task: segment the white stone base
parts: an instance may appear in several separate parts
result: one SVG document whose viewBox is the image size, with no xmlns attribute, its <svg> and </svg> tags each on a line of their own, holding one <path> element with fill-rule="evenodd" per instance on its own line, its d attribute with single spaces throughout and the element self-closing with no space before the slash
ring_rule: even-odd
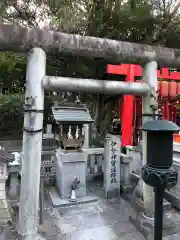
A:
<svg viewBox="0 0 180 240">
<path fill-rule="evenodd" d="M 7 201 L 8 200 L 2 199 L 4 200 L 0 199 L 0 224 L 1 228 L 3 226 L 5 226 L 12 222 L 11 215 L 13 212 L 13 211 L 9 205 Z"/>
<path fill-rule="evenodd" d="M 57 208 L 55 207 L 64 207 L 68 206 L 75 205 L 83 204 L 97 201 L 98 200 L 96 196 L 91 196 L 77 197 L 76 201 L 75 202 L 71 202 L 70 199 L 66 198 L 68 199 L 61 199 L 60 195 L 58 193 L 54 187 L 50 187 L 52 188 L 49 188 L 49 193 L 53 206 L 53 207 Z"/>
<path fill-rule="evenodd" d="M 15 240 L 47 240 L 45 238 L 38 234 L 35 236 L 34 235 L 32 236 L 33 235 L 27 236 L 19 236 L 18 239 Z"/>
</svg>

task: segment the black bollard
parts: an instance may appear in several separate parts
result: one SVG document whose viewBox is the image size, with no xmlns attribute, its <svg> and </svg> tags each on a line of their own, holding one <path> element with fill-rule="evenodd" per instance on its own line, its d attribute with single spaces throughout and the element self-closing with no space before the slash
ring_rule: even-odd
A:
<svg viewBox="0 0 180 240">
<path fill-rule="evenodd" d="M 162 230 L 158 230 L 161 229 L 163 229 L 163 201 L 164 189 L 154 188 L 155 194 L 155 219 L 154 219 L 155 221 L 154 226 L 155 224 L 154 235 L 154 239 L 159 239 L 161 240 L 162 238 Z"/>
<path fill-rule="evenodd" d="M 154 216 L 154 240 L 162 240 L 163 218 L 163 197 L 165 189 L 169 189 L 176 185 L 178 176 L 176 170 L 172 167 L 173 161 L 173 133 L 179 131 L 180 129 L 175 123 L 169 121 L 163 120 L 156 120 L 152 121 L 148 121 L 143 125 L 142 130 L 147 131 L 147 146 L 146 150 L 147 164 L 142 167 L 142 178 L 145 183 L 150 186 L 154 188 L 155 195 L 154 208 L 155 211 Z"/>
</svg>

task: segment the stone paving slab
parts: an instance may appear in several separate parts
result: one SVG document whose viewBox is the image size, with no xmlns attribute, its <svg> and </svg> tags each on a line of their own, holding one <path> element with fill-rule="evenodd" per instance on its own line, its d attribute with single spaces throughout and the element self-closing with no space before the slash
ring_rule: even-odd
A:
<svg viewBox="0 0 180 240">
<path fill-rule="evenodd" d="M 163 240 L 179 240 L 180 238 L 180 234 L 174 234 L 163 238 Z"/>
<path fill-rule="evenodd" d="M 116 240 L 120 239 L 129 240 L 133 239 L 136 240 L 146 240 L 136 229 L 129 221 L 129 216 L 135 214 L 130 204 L 121 198 L 117 199 L 108 200 L 104 199 L 101 186 L 97 184 L 96 188 L 96 192 L 99 198 L 97 202 L 80 205 L 65 207 L 57 208 L 53 210 L 57 220 L 60 233 L 54 238 L 52 238 L 56 236 L 48 236 L 49 240 L 55 239 L 74 240 L 97 240 L 101 239 L 108 240 Z"/>
<path fill-rule="evenodd" d="M 45 196 L 45 200 L 44 223 L 39 228 L 39 234 L 47 240 L 115 240 L 146 240 L 143 236 L 129 221 L 129 217 L 135 215 L 135 212 L 130 203 L 121 198 L 117 199 L 108 200 L 104 199 L 101 185 L 97 184 L 96 188 L 91 186 L 93 190 L 97 193 L 98 201 L 86 204 L 64 207 L 57 208 L 53 208 L 51 201 L 49 199 L 47 193 Z M 9 232 L 7 228 L 4 234 L 0 234 L 0 240 L 17 240 L 16 232 L 12 228 Z M 175 234 L 162 239 L 165 240 L 176 239 L 180 239 L 180 234 Z"/>
</svg>

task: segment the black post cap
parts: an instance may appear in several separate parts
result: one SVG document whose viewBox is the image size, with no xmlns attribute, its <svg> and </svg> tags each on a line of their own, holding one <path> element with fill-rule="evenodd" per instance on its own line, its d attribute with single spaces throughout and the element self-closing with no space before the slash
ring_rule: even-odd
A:
<svg viewBox="0 0 180 240">
<path fill-rule="evenodd" d="M 151 120 L 153 121 L 148 121 L 144 123 L 142 129 L 147 132 L 147 140 L 146 144 L 147 146 L 146 155 L 147 165 L 153 168 L 157 168 L 162 169 L 169 168 L 172 166 L 173 162 L 173 133 L 180 131 L 180 128 L 173 122 L 165 120 Z"/>
<path fill-rule="evenodd" d="M 144 131 L 150 132 L 151 131 L 161 131 L 165 132 L 163 131 L 172 132 L 176 132 L 180 131 L 180 127 L 176 124 L 173 122 L 166 120 L 150 120 L 152 121 L 148 121 L 143 124 L 142 129 Z"/>
</svg>

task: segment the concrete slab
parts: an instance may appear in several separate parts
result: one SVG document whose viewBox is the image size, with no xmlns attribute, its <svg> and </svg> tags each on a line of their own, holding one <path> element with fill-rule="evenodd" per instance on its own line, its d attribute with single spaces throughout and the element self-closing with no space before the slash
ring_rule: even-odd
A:
<svg viewBox="0 0 180 240">
<path fill-rule="evenodd" d="M 180 232 L 180 213 L 174 209 L 173 210 L 164 212 L 163 227 L 163 237 L 167 237 Z M 153 225 L 149 225 L 149 224 L 145 218 L 144 218 L 142 213 L 137 213 L 136 217 L 132 216 L 130 216 L 130 221 L 137 229 L 146 239 L 151 240 L 153 239 L 154 232 L 154 228 Z"/>
<path fill-rule="evenodd" d="M 42 226 L 40 226 L 39 230 L 42 236 L 47 240 L 99 240 L 104 238 L 106 240 L 145 240 L 145 237 L 139 232 L 137 230 L 134 225 L 129 222 L 129 217 L 135 215 L 135 212 L 131 205 L 128 202 L 121 198 L 108 200 L 104 199 L 104 191 L 101 183 L 97 183 L 93 182 L 87 189 L 88 195 L 92 194 L 97 196 L 98 201 L 88 203 L 69 206 L 65 205 L 64 207 L 57 208 L 53 208 L 52 204 L 52 200 L 45 196 L 44 222 Z M 8 227 L 4 234 L 0 235 L 0 239 L 4 240 L 17 240 L 17 236 L 16 232 L 11 230 Z M 180 234 L 174 234 L 167 237 L 162 238 L 165 240 L 176 240 L 180 239 Z M 173 213 L 174 218 L 174 222 L 179 222 L 178 217 L 180 213 L 176 212 L 177 214 Z M 177 231 L 180 230 L 180 223 L 179 226 L 177 224 Z M 138 166 L 137 169 L 141 169 Z"/>
<path fill-rule="evenodd" d="M 118 238 L 118 237 L 115 232 L 113 232 L 111 228 L 108 226 L 99 226 L 101 227 L 96 227 L 88 229 L 81 231 L 79 231 L 73 234 L 68 240 L 94 240 L 98 239 L 109 240 L 114 240 Z"/>
<path fill-rule="evenodd" d="M 163 240 L 176 240 L 180 239 L 180 234 L 175 234 L 165 237 L 163 237 Z"/>
<path fill-rule="evenodd" d="M 145 240 L 145 238 L 138 232 L 132 232 L 134 233 L 129 233 L 125 235 L 117 236 L 119 237 L 115 240 Z"/>
<path fill-rule="evenodd" d="M 96 190 L 98 201 L 85 204 L 68 206 L 57 208 L 55 210 L 57 215 L 58 223 L 58 227 L 61 234 L 59 234 L 59 238 L 54 236 L 55 237 L 48 238 L 48 240 L 54 240 L 58 239 L 69 240 L 97 240 L 101 239 L 110 240 L 120 240 L 118 239 L 127 240 L 145 240 L 141 233 L 139 233 L 133 225 L 129 221 L 129 216 L 134 214 L 133 210 L 131 207 L 131 205 L 121 198 L 117 198 L 106 200 L 103 196 L 103 190 L 102 185 L 98 184 L 97 185 L 91 186 L 90 189 L 95 191 Z"/>
<path fill-rule="evenodd" d="M 62 207 L 57 208 L 53 208 L 52 204 L 49 198 L 48 199 L 49 194 L 45 195 L 45 201 L 44 220 L 43 225 L 39 227 L 39 231 L 42 237 L 43 237 L 47 240 L 97 240 L 101 239 L 110 240 L 144 240 L 146 239 L 136 228 L 129 220 L 129 216 L 135 216 L 135 212 L 130 203 L 121 198 L 117 199 L 112 199 L 108 200 L 103 198 L 103 188 L 101 184 L 97 183 L 98 184 L 92 184 L 89 189 L 93 190 L 94 194 L 96 193 L 98 201 L 89 203 Z M 180 234 L 175 234 L 167 237 L 163 238 L 163 240 L 180 239 Z M 179 220 L 180 213 L 177 211 L 172 212 L 174 222 Z M 5 235 L 5 240 L 17 240 L 17 239 L 7 235 L 11 231 L 7 231 Z M 177 226 L 177 230 L 180 229 L 180 225 Z"/>
<path fill-rule="evenodd" d="M 70 202 L 70 200 L 68 199 L 61 199 L 60 195 L 58 193 L 55 188 L 56 187 L 52 187 L 50 188 L 49 189 L 49 194 L 54 208 L 55 207 L 61 207 L 74 205 L 83 204 L 91 202 L 93 202 L 97 201 L 97 197 L 93 196 L 78 197 L 76 202 Z"/>
</svg>

